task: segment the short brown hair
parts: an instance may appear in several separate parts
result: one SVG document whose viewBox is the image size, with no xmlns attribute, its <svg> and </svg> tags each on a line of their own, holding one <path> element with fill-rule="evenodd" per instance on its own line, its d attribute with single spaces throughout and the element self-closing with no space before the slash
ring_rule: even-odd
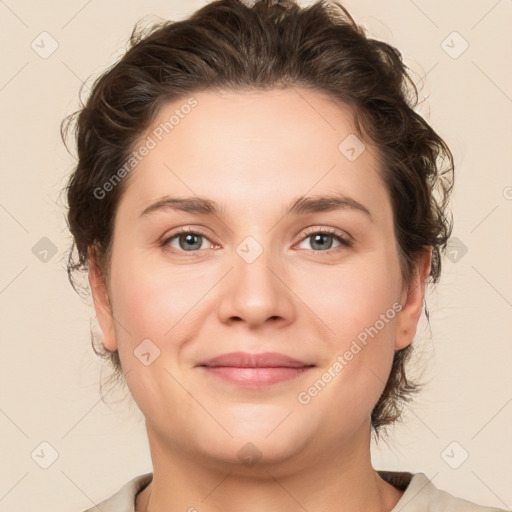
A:
<svg viewBox="0 0 512 512">
<path fill-rule="evenodd" d="M 123 166 L 139 136 L 149 127 L 163 104 L 197 92 L 217 89 L 238 92 L 297 86 L 324 93 L 334 100 L 352 107 L 357 131 L 376 145 L 385 183 L 391 199 L 396 240 L 404 282 L 409 283 L 413 275 L 416 257 L 426 247 L 432 247 L 430 282 L 437 282 L 441 269 L 441 254 L 451 233 L 452 225 L 445 215 L 449 194 L 453 185 L 453 159 L 449 148 L 423 118 L 412 109 L 418 104 L 418 92 L 398 50 L 388 44 L 368 37 L 339 3 L 320 1 L 303 8 L 291 1 L 262 0 L 249 3 L 239 0 L 218 0 L 208 4 L 186 19 L 179 21 L 163 21 L 143 30 L 138 23 L 131 34 L 129 50 L 96 80 L 86 105 L 63 121 L 61 131 L 64 142 L 70 124 L 74 119 L 78 161 L 67 186 L 69 228 L 74 239 L 68 262 L 68 275 L 74 288 L 73 272 L 88 270 L 88 247 L 95 247 L 102 274 L 108 278 L 115 211 L 127 182 L 126 178 L 102 200 L 95 199 L 94 191 L 110 179 L 115 171 Z M 375 432 L 399 419 L 403 404 L 421 386 L 407 378 L 405 368 L 413 347 L 409 346 L 395 353 L 390 375 L 383 392 L 371 414 L 371 425 Z M 98 354 L 111 360 L 115 375 L 121 380 L 122 370 L 118 353 L 95 348 L 93 336 L 93 347 Z"/>
</svg>

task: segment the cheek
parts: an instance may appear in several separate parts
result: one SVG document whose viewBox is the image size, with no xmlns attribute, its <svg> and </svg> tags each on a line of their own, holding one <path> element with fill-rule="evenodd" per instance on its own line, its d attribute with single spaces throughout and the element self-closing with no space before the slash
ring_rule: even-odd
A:
<svg viewBox="0 0 512 512">
<path fill-rule="evenodd" d="M 191 274 L 190 266 L 169 265 L 164 263 L 148 264 L 149 259 L 125 252 L 122 257 L 112 258 L 112 290 L 115 318 L 126 329 L 118 329 L 120 335 L 126 339 L 126 331 L 130 333 L 129 340 L 130 345 L 135 345 L 147 338 L 152 339 L 161 349 L 172 345 L 173 334 L 186 326 L 190 327 L 196 319 L 200 306 L 204 306 L 206 292 L 215 284 L 216 275 Z"/>
<path fill-rule="evenodd" d="M 165 411 L 166 417 L 173 419 L 170 423 L 180 426 L 180 418 L 172 416 L 179 412 L 184 415 L 192 406 L 189 397 L 170 375 L 172 375 L 180 382 L 185 380 L 177 363 L 182 346 L 195 337 L 202 324 L 199 318 L 201 305 L 206 303 L 200 299 L 213 284 L 208 284 L 208 280 L 192 279 L 183 266 L 183 268 L 148 265 L 146 259 L 117 251 L 127 257 L 112 257 L 112 270 L 111 279 L 118 348 L 128 387 L 135 401 L 146 417 L 157 418 Z M 144 363 L 144 353 L 150 354 Z"/>
<path fill-rule="evenodd" d="M 366 255 L 352 265 L 342 266 L 328 274 L 317 273 L 316 278 L 303 281 L 302 296 L 306 297 L 306 290 L 310 290 L 309 298 L 304 300 L 330 329 L 330 333 L 325 339 L 324 349 L 328 352 L 325 366 L 329 368 L 337 361 L 338 365 L 330 370 L 335 376 L 331 390 L 339 400 L 345 403 L 355 403 L 372 405 L 380 396 L 388 377 L 394 354 L 395 330 L 396 317 L 399 310 L 400 271 L 397 256 L 391 251 L 387 254 L 381 251 Z"/>
<path fill-rule="evenodd" d="M 375 252 L 353 260 L 345 265 L 325 267 L 318 266 L 314 271 L 303 272 L 297 277 L 296 294 L 301 297 L 315 315 L 323 321 L 328 327 L 334 343 L 338 343 L 341 347 L 360 333 L 374 325 L 387 311 L 386 331 L 389 324 L 393 324 L 396 311 L 393 306 L 399 298 L 400 280 L 398 261 L 391 253 L 388 258 L 385 254 Z M 377 325 L 382 327 L 381 322 Z"/>
</svg>

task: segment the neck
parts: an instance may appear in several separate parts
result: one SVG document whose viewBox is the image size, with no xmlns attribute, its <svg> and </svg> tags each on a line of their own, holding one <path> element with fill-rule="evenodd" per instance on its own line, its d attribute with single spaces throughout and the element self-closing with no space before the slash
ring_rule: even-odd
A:
<svg viewBox="0 0 512 512">
<path fill-rule="evenodd" d="M 395 506 L 403 493 L 383 480 L 371 466 L 369 431 L 366 438 L 361 432 L 345 446 L 329 447 L 319 452 L 317 447 L 308 447 L 284 461 L 267 461 L 263 458 L 251 467 L 238 463 L 219 462 L 197 454 L 193 454 L 176 445 L 169 447 L 148 426 L 148 435 L 153 463 L 153 480 L 136 498 L 136 512 L 176 511 L 180 510 L 208 512 L 230 511 L 259 512 L 263 509 L 270 512 L 315 510 L 353 512 L 364 510 L 370 512 L 388 512 Z"/>
</svg>

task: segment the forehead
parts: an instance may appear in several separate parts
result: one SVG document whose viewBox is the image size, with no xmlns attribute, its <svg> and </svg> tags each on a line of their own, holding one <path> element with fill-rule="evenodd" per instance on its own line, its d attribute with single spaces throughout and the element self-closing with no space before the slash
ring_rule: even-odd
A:
<svg viewBox="0 0 512 512">
<path fill-rule="evenodd" d="M 226 207 L 238 211 L 261 211 L 262 205 L 270 206 L 302 195 L 338 192 L 367 199 L 370 203 L 382 203 L 384 186 L 380 176 L 375 149 L 355 131 L 351 106 L 333 102 L 326 94 L 296 87 L 279 90 L 236 92 L 204 91 L 164 105 L 149 128 L 140 138 L 135 151 L 145 145 L 151 148 L 132 171 L 123 201 L 142 210 L 148 203 L 168 194 L 208 197 Z"/>
</svg>

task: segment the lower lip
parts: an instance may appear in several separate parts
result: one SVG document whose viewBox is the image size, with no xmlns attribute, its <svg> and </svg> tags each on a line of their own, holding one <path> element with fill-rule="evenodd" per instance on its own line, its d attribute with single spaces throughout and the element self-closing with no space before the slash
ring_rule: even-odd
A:
<svg viewBox="0 0 512 512">
<path fill-rule="evenodd" d="M 208 373 L 225 381 L 245 387 L 259 388 L 268 386 L 282 382 L 293 380 L 303 375 L 313 368 L 313 366 L 296 368 L 290 367 L 265 367 L 253 368 L 231 367 L 203 367 Z"/>
</svg>

